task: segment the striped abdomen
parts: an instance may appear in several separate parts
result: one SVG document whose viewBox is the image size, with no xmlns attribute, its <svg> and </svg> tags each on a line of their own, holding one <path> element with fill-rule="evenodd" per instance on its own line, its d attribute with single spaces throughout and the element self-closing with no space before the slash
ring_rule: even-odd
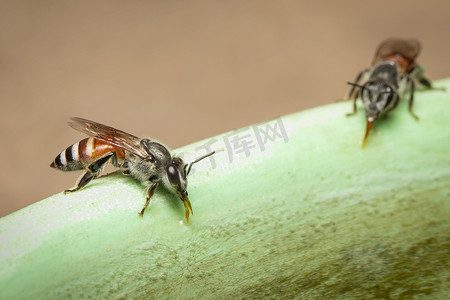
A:
<svg viewBox="0 0 450 300">
<path fill-rule="evenodd" d="M 107 154 L 115 151 L 118 162 L 122 161 L 125 156 L 124 150 L 118 147 L 97 139 L 91 137 L 82 140 L 79 142 L 70 146 L 59 154 L 51 164 L 50 166 L 65 171 L 79 170 L 84 169 L 92 163 Z"/>
</svg>

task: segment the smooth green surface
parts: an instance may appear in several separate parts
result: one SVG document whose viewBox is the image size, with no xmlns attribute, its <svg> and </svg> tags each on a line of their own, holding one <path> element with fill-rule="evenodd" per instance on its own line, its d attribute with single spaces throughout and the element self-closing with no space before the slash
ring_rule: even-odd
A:
<svg viewBox="0 0 450 300">
<path fill-rule="evenodd" d="M 450 293 L 450 93 L 438 91 L 418 91 L 414 110 L 421 120 L 416 122 L 409 114 L 405 100 L 388 117 L 376 122 L 365 149 L 361 149 L 360 142 L 365 130 L 364 114 L 360 106 L 357 116 L 346 118 L 345 113 L 351 110 L 351 102 L 341 102 L 281 117 L 289 141 L 278 138 L 266 141 L 264 152 L 260 148 L 254 130 L 259 127 L 260 132 L 275 124 L 275 120 L 209 139 L 174 151 L 192 159 L 206 152 L 196 149 L 205 143 L 215 141 L 210 148 L 220 151 L 214 156 L 216 168 L 207 159 L 195 166 L 196 172 L 190 175 L 188 189 L 194 212 L 190 227 L 183 222 L 184 208 L 177 198 L 159 188 L 142 220 L 137 215 L 145 200 L 145 189 L 131 178 L 115 173 L 96 180 L 83 190 L 69 195 L 58 194 L 0 219 L 0 295 L 2 299 L 123 298 L 250 298 L 276 296 L 324 299 L 428 298 L 443 299 Z M 234 153 L 231 163 L 227 146 L 233 146 L 238 136 L 245 139 L 252 147 L 247 158 L 245 152 Z M 434 83 L 450 90 L 450 79 Z"/>
</svg>

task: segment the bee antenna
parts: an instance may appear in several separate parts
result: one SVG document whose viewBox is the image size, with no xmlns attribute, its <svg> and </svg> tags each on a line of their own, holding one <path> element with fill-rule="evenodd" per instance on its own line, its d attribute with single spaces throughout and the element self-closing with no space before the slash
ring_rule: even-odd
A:
<svg viewBox="0 0 450 300">
<path fill-rule="evenodd" d="M 362 89 L 363 87 L 363 86 L 356 83 L 348 82 L 346 83 L 352 86 L 357 87 Z"/>
<path fill-rule="evenodd" d="M 187 168 L 186 177 L 190 172 L 193 164 L 194 164 L 212 155 L 216 152 L 214 151 L 212 151 L 212 152 L 205 155 L 195 160 L 188 165 L 185 165 L 185 172 L 186 170 L 186 166 Z"/>
</svg>

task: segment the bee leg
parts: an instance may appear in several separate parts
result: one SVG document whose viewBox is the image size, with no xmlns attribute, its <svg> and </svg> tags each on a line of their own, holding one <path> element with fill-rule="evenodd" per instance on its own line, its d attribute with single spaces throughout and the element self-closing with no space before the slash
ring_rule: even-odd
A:
<svg viewBox="0 0 450 300">
<path fill-rule="evenodd" d="M 347 113 L 345 114 L 347 117 L 356 115 L 357 110 L 356 107 L 356 99 L 359 97 L 355 96 L 355 98 L 353 100 L 353 111 L 351 113 Z M 358 95 L 357 93 L 356 95 Z"/>
<path fill-rule="evenodd" d="M 446 91 L 445 87 L 436 88 L 432 86 L 431 80 L 427 78 L 424 74 L 424 70 L 422 66 L 418 65 L 416 65 L 412 71 L 413 73 L 414 71 L 414 78 L 423 86 L 427 89 L 432 89 L 437 90 Z"/>
<path fill-rule="evenodd" d="M 64 194 L 75 192 L 81 189 L 87 185 L 91 180 L 96 178 L 98 176 L 101 169 L 112 156 L 115 155 L 115 152 L 111 152 L 90 164 L 87 168 L 86 172 L 77 183 L 77 186 L 73 189 L 69 189 L 64 191 Z"/>
<path fill-rule="evenodd" d="M 356 114 L 357 112 L 357 107 L 356 102 L 360 94 L 360 90 L 356 90 L 357 86 L 356 86 L 362 77 L 365 73 L 369 72 L 369 69 L 365 69 L 358 74 L 355 80 L 355 83 L 356 85 L 352 85 L 352 86 L 348 95 L 348 98 L 353 100 L 353 110 L 351 113 L 347 113 L 346 116 L 351 116 Z"/>
<path fill-rule="evenodd" d="M 423 86 L 427 89 L 433 89 L 431 82 L 424 74 L 424 70 L 422 66 L 418 65 L 416 65 L 412 71 L 414 75 L 414 78 Z"/>
<path fill-rule="evenodd" d="M 414 114 L 413 109 L 414 94 L 415 88 L 415 84 L 413 79 L 411 79 L 410 82 L 410 92 L 409 107 L 409 111 L 412 116 L 417 120 L 419 120 L 419 118 L 418 116 Z"/>
<path fill-rule="evenodd" d="M 360 92 L 356 92 L 355 96 L 353 100 L 353 111 L 351 113 L 347 113 L 346 116 L 351 116 L 356 114 L 357 112 L 357 107 L 356 103 L 359 93 Z"/>
<path fill-rule="evenodd" d="M 148 190 L 147 192 L 146 201 L 143 207 L 139 213 L 139 216 L 142 217 L 143 217 L 144 212 L 146 208 L 147 208 L 152 197 L 158 185 L 158 183 L 154 182 Z"/>
<path fill-rule="evenodd" d="M 437 87 L 437 88 L 432 86 L 431 80 L 422 75 L 423 76 L 418 76 L 416 77 L 419 83 L 427 89 L 429 89 L 443 91 L 444 91 L 445 93 L 446 89 L 445 87 Z"/>
<path fill-rule="evenodd" d="M 359 73 L 355 79 L 354 83 L 357 84 L 358 84 L 362 77 L 365 73 L 369 72 L 369 69 L 364 69 Z M 354 94 L 357 87 L 353 85 L 352 86 L 350 90 L 348 95 L 348 99 L 351 99 L 353 95 Z M 357 98 L 357 92 L 355 96 L 355 98 Z"/>
<path fill-rule="evenodd" d="M 92 172 L 87 171 L 83 176 L 77 183 L 77 185 L 75 188 L 71 189 L 64 190 L 64 192 L 62 193 L 66 194 L 78 191 L 79 190 L 86 186 L 94 177 L 94 174 L 90 173 Z"/>
<path fill-rule="evenodd" d="M 131 174 L 129 168 L 128 164 L 127 162 L 123 162 L 120 166 L 117 162 L 117 159 L 116 162 L 116 167 L 121 168 L 123 170 L 122 173 L 124 175 L 129 175 Z"/>
<path fill-rule="evenodd" d="M 430 80 L 423 76 L 417 78 L 420 84 L 427 88 L 428 89 L 433 89 L 432 85 Z"/>
</svg>

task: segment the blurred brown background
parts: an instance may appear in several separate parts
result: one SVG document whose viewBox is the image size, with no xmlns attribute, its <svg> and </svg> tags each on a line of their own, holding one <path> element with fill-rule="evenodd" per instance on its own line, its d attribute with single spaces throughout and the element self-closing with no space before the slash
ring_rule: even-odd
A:
<svg viewBox="0 0 450 300">
<path fill-rule="evenodd" d="M 423 43 L 423 51 L 418 60 L 426 67 L 429 76 L 436 79 L 449 76 L 450 30 L 449 1 L 200 1 L 0 1 L 0 117 L 2 171 L 0 175 L 0 217 L 71 186 L 82 173 L 63 173 L 50 168 L 49 164 L 61 150 L 85 136 L 65 125 L 71 116 L 86 117 L 141 136 L 153 137 L 174 148 L 214 135 L 286 114 L 328 103 L 344 96 L 349 89 L 345 81 L 353 80 L 357 72 L 368 65 L 379 42 L 388 37 L 416 37 Z"/>
</svg>

